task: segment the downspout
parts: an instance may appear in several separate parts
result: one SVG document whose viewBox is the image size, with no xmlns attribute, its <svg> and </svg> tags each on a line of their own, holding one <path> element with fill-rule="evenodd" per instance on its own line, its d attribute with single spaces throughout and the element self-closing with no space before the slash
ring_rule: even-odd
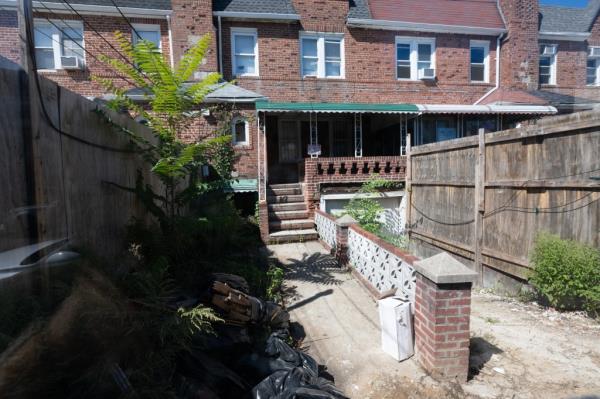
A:
<svg viewBox="0 0 600 399">
<path fill-rule="evenodd" d="M 172 16 L 168 15 L 166 17 L 167 21 L 168 31 L 169 50 L 170 58 L 170 62 L 171 68 L 174 68 L 174 60 L 173 47 L 172 30 L 171 21 L 171 17 Z"/>
<path fill-rule="evenodd" d="M 222 44 L 222 29 L 221 16 L 217 16 L 218 22 L 218 43 L 219 61 L 218 59 L 219 67 L 219 72 L 222 76 L 224 72 L 223 69 L 223 65 Z"/>
<path fill-rule="evenodd" d="M 500 87 L 500 69 L 501 47 L 501 43 L 507 34 L 505 33 L 500 34 L 497 39 L 496 54 L 496 68 L 495 72 L 496 76 L 496 82 L 495 87 L 490 90 L 474 103 L 474 105 L 477 105 Z M 501 0 L 497 0 L 497 7 L 504 25 L 505 27 L 507 26 L 505 17 L 503 13 L 499 1 Z"/>
</svg>

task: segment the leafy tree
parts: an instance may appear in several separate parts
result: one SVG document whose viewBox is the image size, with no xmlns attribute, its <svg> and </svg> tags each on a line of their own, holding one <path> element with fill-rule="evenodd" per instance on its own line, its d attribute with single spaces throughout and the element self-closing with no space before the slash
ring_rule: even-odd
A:
<svg viewBox="0 0 600 399">
<path fill-rule="evenodd" d="M 135 190 L 148 206 L 149 210 L 158 217 L 163 227 L 171 228 L 174 219 L 189 201 L 211 187 L 201 183 L 198 171 L 202 165 L 213 165 L 219 176 L 217 183 L 230 179 L 233 154 L 230 136 L 221 131 L 215 137 L 191 144 L 182 143 L 178 135 L 187 128 L 195 118 L 200 117 L 198 106 L 222 78 L 218 73 L 210 73 L 201 81 L 189 82 L 203 60 L 210 43 L 210 35 L 205 35 L 184 54 L 177 67 L 172 68 L 152 42 L 142 40 L 133 45 L 128 35 L 116 31 L 115 36 L 125 58 L 112 58 L 103 54 L 98 58 L 111 67 L 119 74 L 134 82 L 144 94 L 148 104 L 138 104 L 127 97 L 127 89 L 111 79 L 94 76 L 94 80 L 98 82 L 116 97 L 108 103 L 111 108 L 129 112 L 132 117 L 145 120 L 155 136 L 155 144 L 126 129 L 119 126 L 142 150 L 144 156 L 152 165 L 152 172 L 158 176 L 165 188 L 164 196 L 154 193 L 151 187 L 139 180 Z M 153 205 L 155 201 L 162 203 L 160 207 Z"/>
</svg>

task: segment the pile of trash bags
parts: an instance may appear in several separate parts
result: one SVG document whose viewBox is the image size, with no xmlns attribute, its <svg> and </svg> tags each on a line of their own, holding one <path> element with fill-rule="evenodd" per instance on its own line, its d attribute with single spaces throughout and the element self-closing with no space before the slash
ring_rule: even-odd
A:
<svg viewBox="0 0 600 399">
<path fill-rule="evenodd" d="M 269 365 L 273 373 L 267 377 L 252 389 L 252 398 L 257 399 L 346 399 L 345 395 L 334 386 L 329 380 L 319 377 L 318 363 L 309 355 L 291 348 L 285 341 L 290 336 L 284 331 L 276 331 L 271 334 L 267 341 L 265 353 L 269 358 Z"/>
<path fill-rule="evenodd" d="M 313 358 L 304 352 L 293 349 L 288 343 L 290 339 L 290 320 L 289 313 L 283 309 L 280 305 L 248 295 L 247 283 L 237 276 L 223 274 L 215 276 L 212 286 L 212 295 L 211 302 L 220 312 L 222 316 L 230 326 L 244 327 L 250 325 L 266 326 L 272 331 L 266 342 L 264 353 L 253 353 L 242 360 L 246 368 L 251 368 L 259 375 L 269 375 L 252 388 L 251 395 L 252 399 L 347 399 L 345 395 L 335 387 L 332 382 L 319 376 L 319 366 Z"/>
</svg>

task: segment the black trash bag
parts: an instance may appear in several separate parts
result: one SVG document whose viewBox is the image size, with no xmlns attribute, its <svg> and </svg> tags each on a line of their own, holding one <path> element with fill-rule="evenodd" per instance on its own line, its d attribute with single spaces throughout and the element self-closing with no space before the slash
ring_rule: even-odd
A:
<svg viewBox="0 0 600 399">
<path fill-rule="evenodd" d="M 263 325 L 265 324 L 275 330 L 288 329 L 290 322 L 290 317 L 288 312 L 284 310 L 281 306 L 275 303 L 267 301 L 263 301 L 260 299 L 253 297 L 249 297 L 252 306 L 251 310 L 252 314 L 251 318 L 254 323 Z"/>
<path fill-rule="evenodd" d="M 301 367 L 311 374 L 312 377 L 318 377 L 318 364 L 312 357 L 302 352 L 297 351 L 292 348 L 284 341 L 288 336 L 287 332 L 281 331 L 276 331 L 271 334 L 266 343 L 265 353 L 271 358 L 270 365 L 272 370 L 289 370 L 295 367 Z"/>
<path fill-rule="evenodd" d="M 300 367 L 296 367 L 289 370 L 283 370 L 277 371 L 259 383 L 252 391 L 252 399 L 348 399 L 343 393 L 338 390 L 328 381 L 322 378 L 314 376 L 309 370 Z"/>
<path fill-rule="evenodd" d="M 250 294 L 250 288 L 248 282 L 242 277 L 237 275 L 225 273 L 211 273 L 211 282 L 218 281 L 223 283 L 236 290 L 248 295 Z"/>
</svg>

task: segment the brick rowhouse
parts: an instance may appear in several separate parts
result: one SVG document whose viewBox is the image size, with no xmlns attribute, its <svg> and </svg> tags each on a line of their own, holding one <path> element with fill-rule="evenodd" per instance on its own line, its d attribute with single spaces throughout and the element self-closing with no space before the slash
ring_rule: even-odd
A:
<svg viewBox="0 0 600 399">
<path fill-rule="evenodd" d="M 456 379 L 460 382 L 466 382 L 468 374 L 470 329 L 471 293 L 472 283 L 477 274 L 444 252 L 430 258 L 415 262 L 414 266 L 417 272 L 414 324 L 415 334 L 415 348 L 417 359 L 421 366 L 434 377 L 440 379 Z"/>
</svg>

